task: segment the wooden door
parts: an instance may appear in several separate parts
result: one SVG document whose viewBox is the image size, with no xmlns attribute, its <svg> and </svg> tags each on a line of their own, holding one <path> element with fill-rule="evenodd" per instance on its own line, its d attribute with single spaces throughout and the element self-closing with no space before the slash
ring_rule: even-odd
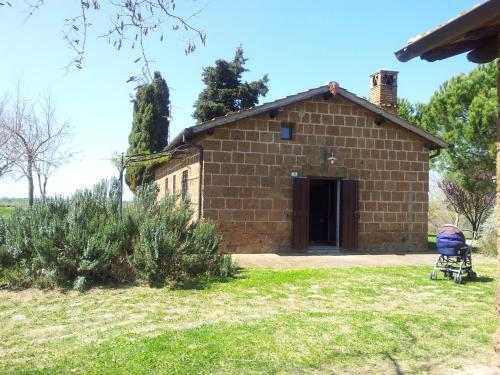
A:
<svg viewBox="0 0 500 375">
<path fill-rule="evenodd" d="M 292 245 L 295 250 L 307 250 L 309 246 L 309 179 L 305 178 L 293 178 L 293 224 Z"/>
<path fill-rule="evenodd" d="M 358 229 L 359 211 L 358 209 L 359 193 L 358 181 L 354 180 L 344 180 L 341 182 L 342 186 L 342 232 L 341 241 L 342 239 L 341 247 L 347 249 L 356 249 L 358 245 Z"/>
</svg>

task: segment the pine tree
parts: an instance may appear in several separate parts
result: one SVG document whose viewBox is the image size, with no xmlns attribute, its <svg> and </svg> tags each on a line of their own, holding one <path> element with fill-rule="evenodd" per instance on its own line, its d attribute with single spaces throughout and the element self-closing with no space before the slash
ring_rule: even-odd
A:
<svg viewBox="0 0 500 375">
<path fill-rule="evenodd" d="M 193 116 L 199 124 L 216 117 L 224 116 L 229 113 L 252 107 L 258 103 L 259 96 L 265 96 L 268 91 L 268 78 L 266 74 L 261 79 L 248 83 L 241 80 L 243 72 L 249 71 L 243 67 L 247 60 L 243 55 L 243 50 L 240 46 L 236 51 L 233 61 L 228 61 L 220 59 L 215 62 L 215 66 L 210 66 L 203 69 L 202 80 L 206 87 L 200 94 L 194 105 L 195 109 Z"/>
<path fill-rule="evenodd" d="M 496 63 L 490 63 L 485 65 L 481 65 L 467 73 L 462 73 L 443 83 L 426 104 L 417 103 L 412 105 L 407 99 L 398 99 L 398 115 L 440 137 L 450 144 L 449 148 L 442 151 L 439 157 L 432 160 L 432 168 L 444 174 L 447 179 L 458 183 L 461 189 L 471 193 L 479 191 L 490 192 L 495 190 L 496 156 L 495 141 L 498 115 L 497 106 L 497 70 Z"/>
<path fill-rule="evenodd" d="M 496 159 L 495 136 L 496 137 L 498 113 L 497 106 L 497 71 L 496 62 L 485 65 L 481 65 L 466 74 L 460 74 L 443 83 L 431 98 L 429 104 L 425 106 L 419 125 L 425 129 L 439 136 L 452 146 L 442 152 L 441 156 L 436 161 L 436 167 L 450 178 L 458 182 L 463 189 L 470 192 L 478 190 L 494 191 L 495 187 Z"/>
<path fill-rule="evenodd" d="M 133 110 L 133 122 L 131 132 L 129 136 L 129 147 L 127 153 L 129 155 L 144 154 L 150 154 L 162 151 L 168 142 L 169 128 L 169 88 L 159 72 L 154 72 L 154 78 L 151 83 L 140 86 L 137 90 Z M 136 190 L 138 186 L 150 182 L 154 180 L 153 169 L 154 165 L 132 165 L 127 168 L 125 178 L 127 184 L 132 191 Z"/>
</svg>

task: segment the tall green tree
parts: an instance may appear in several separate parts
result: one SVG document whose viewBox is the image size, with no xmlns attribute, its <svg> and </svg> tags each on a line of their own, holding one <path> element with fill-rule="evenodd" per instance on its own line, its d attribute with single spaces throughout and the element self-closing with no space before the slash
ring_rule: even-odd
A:
<svg viewBox="0 0 500 375">
<path fill-rule="evenodd" d="M 153 80 L 150 83 L 140 86 L 137 90 L 133 108 L 133 121 L 132 128 L 129 138 L 129 147 L 127 153 L 128 155 L 149 154 L 160 152 L 168 144 L 169 126 L 169 107 L 170 103 L 168 86 L 159 72 L 155 72 Z M 153 169 L 154 165 L 137 164 L 137 165 L 132 164 L 127 168 L 125 178 L 127 184 L 131 190 L 135 192 L 138 186 L 148 183 L 154 180 Z"/>
<path fill-rule="evenodd" d="M 420 124 L 425 106 L 424 104 L 418 103 L 412 104 L 408 99 L 404 98 L 397 98 L 397 112 L 398 116 L 404 119 L 413 124 L 418 125 Z"/>
<path fill-rule="evenodd" d="M 455 181 L 463 189 L 467 192 L 472 192 L 477 190 L 488 191 L 494 191 L 495 162 L 496 156 L 495 145 L 497 114 L 497 90 L 496 86 L 497 70 L 495 63 L 481 65 L 466 74 L 462 73 L 443 83 L 439 89 L 433 95 L 427 104 L 412 104 L 406 99 L 398 99 L 398 115 L 440 137 L 451 145 L 448 149 L 442 151 L 441 156 L 433 160 L 432 167 L 443 174 L 447 179 Z"/>
<path fill-rule="evenodd" d="M 224 116 L 229 113 L 252 107 L 257 104 L 260 96 L 265 96 L 268 91 L 268 78 L 265 74 L 261 79 L 250 82 L 242 82 L 242 74 L 247 71 L 244 67 L 247 60 L 243 54 L 243 49 L 240 47 L 236 49 L 233 61 L 228 61 L 220 59 L 215 62 L 215 66 L 210 66 L 203 69 L 202 80 L 206 87 L 200 94 L 194 105 L 195 109 L 193 116 L 199 124 L 216 117 Z"/>
</svg>

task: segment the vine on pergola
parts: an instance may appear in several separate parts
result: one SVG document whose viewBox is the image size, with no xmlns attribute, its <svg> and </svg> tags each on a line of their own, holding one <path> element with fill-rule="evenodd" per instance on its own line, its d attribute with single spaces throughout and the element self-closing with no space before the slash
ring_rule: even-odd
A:
<svg viewBox="0 0 500 375">
<path fill-rule="evenodd" d="M 131 165 L 143 166 L 146 167 L 150 167 L 164 163 L 168 161 L 172 156 L 175 151 L 163 151 L 158 153 L 150 154 L 143 154 L 127 155 L 123 153 L 119 155 L 114 155 L 112 159 L 113 164 L 118 168 L 119 175 L 120 195 L 120 205 L 119 210 L 122 211 L 123 185 L 124 175 L 125 169 Z"/>
</svg>

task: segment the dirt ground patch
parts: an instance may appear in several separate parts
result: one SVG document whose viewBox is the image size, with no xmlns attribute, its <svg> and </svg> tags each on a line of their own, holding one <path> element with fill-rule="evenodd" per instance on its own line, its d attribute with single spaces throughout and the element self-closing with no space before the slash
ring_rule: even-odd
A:
<svg viewBox="0 0 500 375">
<path fill-rule="evenodd" d="M 354 254 L 334 253 L 322 252 L 320 255 L 313 252 L 306 254 L 233 254 L 232 257 L 241 267 L 250 268 L 286 269 L 295 268 L 334 268 L 360 266 L 366 267 L 375 266 L 398 266 L 421 265 L 434 265 L 438 256 L 434 253 L 410 254 Z M 491 258 L 485 257 L 481 255 L 473 255 L 473 263 L 480 264 L 491 262 Z"/>
</svg>

